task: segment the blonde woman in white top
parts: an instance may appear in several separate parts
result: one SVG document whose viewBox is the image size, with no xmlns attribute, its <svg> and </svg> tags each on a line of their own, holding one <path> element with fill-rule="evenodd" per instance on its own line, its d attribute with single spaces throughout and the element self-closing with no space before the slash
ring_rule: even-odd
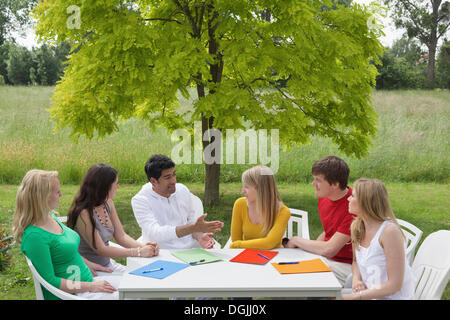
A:
<svg viewBox="0 0 450 320">
<path fill-rule="evenodd" d="M 371 299 L 389 299 L 402 300 L 413 299 L 414 293 L 414 280 L 413 275 L 405 255 L 405 239 L 393 213 L 385 186 L 377 179 L 359 179 L 354 183 L 353 194 L 349 198 L 349 211 L 357 216 L 351 226 L 351 233 L 353 249 L 352 280 L 352 294 L 343 294 L 342 299 L 366 300 Z"/>
</svg>

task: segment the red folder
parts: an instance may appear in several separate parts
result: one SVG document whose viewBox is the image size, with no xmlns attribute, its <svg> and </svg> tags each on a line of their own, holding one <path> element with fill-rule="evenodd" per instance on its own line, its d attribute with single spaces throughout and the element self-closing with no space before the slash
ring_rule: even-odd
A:
<svg viewBox="0 0 450 320">
<path fill-rule="evenodd" d="M 278 252 L 276 251 L 259 250 L 255 249 L 249 249 L 247 248 L 239 254 L 230 260 L 230 262 L 248 263 L 253 264 L 265 264 L 278 254 Z"/>
</svg>

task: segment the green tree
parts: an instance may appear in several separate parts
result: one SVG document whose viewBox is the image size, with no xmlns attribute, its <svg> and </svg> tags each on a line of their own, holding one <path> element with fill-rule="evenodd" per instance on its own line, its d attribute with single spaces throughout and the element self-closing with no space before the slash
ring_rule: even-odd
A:
<svg viewBox="0 0 450 320">
<path fill-rule="evenodd" d="M 33 66 L 32 56 L 28 49 L 24 47 L 11 44 L 10 43 L 8 52 L 7 69 L 8 77 L 9 81 L 14 85 L 27 85 L 31 84 L 30 74 L 30 70 Z"/>
<path fill-rule="evenodd" d="M 146 120 L 150 127 L 164 126 L 170 130 L 185 128 L 192 130 L 193 121 L 202 120 L 202 133 L 210 129 L 279 129 L 279 141 L 285 145 L 308 143 L 312 135 L 329 137 L 347 154 L 359 157 L 367 155 L 376 127 L 376 114 L 371 105 L 371 92 L 377 69 L 369 62 L 382 53 L 383 47 L 377 39 L 380 30 L 368 28 L 367 20 L 372 13 L 364 7 L 356 6 L 334 10 L 321 10 L 323 5 L 332 6 L 332 1 L 214 0 L 200 0 L 84 1 L 48 0 L 36 7 L 34 14 L 38 20 L 36 32 L 42 39 L 55 42 L 69 41 L 73 48 L 65 74 L 55 89 L 51 115 L 56 121 L 57 128 L 72 128 L 72 136 L 103 136 L 118 130 L 117 121 L 134 117 Z M 206 164 L 205 202 L 208 206 L 219 199 L 220 163 Z M 192 109 L 181 108 L 176 93 L 193 100 Z M 261 16 L 262 10 L 269 10 L 272 18 L 270 22 Z M 284 89 L 277 85 L 278 80 L 289 79 Z M 211 137 L 202 143 L 205 149 L 215 138 Z M 188 86 L 195 87 L 195 92 L 187 90 Z"/>
<path fill-rule="evenodd" d="M 439 85 L 440 88 L 443 88 L 450 89 L 450 41 L 446 41 L 441 47 L 440 50 L 437 60 L 437 81 Z"/>
<path fill-rule="evenodd" d="M 384 0 L 384 3 L 390 7 L 391 11 L 391 15 L 397 28 L 405 28 L 409 37 L 416 38 L 424 45 L 428 48 L 428 83 L 430 88 L 434 88 L 435 76 L 435 64 L 438 42 L 440 38 L 446 34 L 449 29 L 450 23 L 450 2 L 446 0 Z"/>
</svg>

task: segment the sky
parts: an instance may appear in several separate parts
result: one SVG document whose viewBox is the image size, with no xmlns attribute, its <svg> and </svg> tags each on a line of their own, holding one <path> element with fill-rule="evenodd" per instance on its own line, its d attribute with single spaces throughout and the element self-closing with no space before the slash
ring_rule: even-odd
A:
<svg viewBox="0 0 450 320">
<path fill-rule="evenodd" d="M 380 22 L 384 25 L 383 31 L 386 35 L 380 38 L 380 42 L 386 47 L 391 47 L 395 40 L 400 39 L 404 33 L 404 30 L 396 29 L 392 21 L 389 17 L 385 17 L 387 18 L 382 18 Z M 23 36 L 16 34 L 14 36 L 18 44 L 25 46 L 30 50 L 33 46 L 38 47 L 37 41 L 34 32 L 32 28 L 29 28 Z M 353 0 L 354 3 L 363 4 L 367 5 L 372 2 L 378 0 Z"/>
</svg>

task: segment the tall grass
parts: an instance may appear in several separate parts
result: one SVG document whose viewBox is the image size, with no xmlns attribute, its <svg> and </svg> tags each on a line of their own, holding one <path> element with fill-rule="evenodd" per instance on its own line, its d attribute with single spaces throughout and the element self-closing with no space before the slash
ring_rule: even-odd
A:
<svg viewBox="0 0 450 320">
<path fill-rule="evenodd" d="M 0 183 L 9 184 L 18 184 L 27 170 L 34 168 L 58 170 L 62 183 L 78 184 L 90 165 L 99 162 L 110 164 L 119 170 L 121 183 L 142 183 L 145 179 L 143 165 L 152 153 L 162 153 L 170 156 L 173 144 L 165 129 L 161 128 L 152 133 L 143 121 L 132 119 L 120 125 L 120 131 L 103 139 L 88 140 L 82 137 L 76 144 L 69 137 L 69 129 L 53 134 L 53 124 L 46 109 L 50 107 L 50 100 L 54 87 L 17 87 L 1 86 L 0 91 Z M 429 182 L 448 183 L 450 174 L 448 156 L 450 152 L 450 91 L 424 91 L 381 91 L 373 93 L 373 103 L 379 117 L 379 129 L 368 157 L 361 159 L 355 159 L 342 154 L 329 140 L 313 136 L 311 144 L 292 148 L 290 151 L 280 151 L 280 165 L 277 175 L 278 181 L 295 182 L 309 182 L 311 178 L 310 169 L 315 160 L 330 154 L 334 154 L 343 158 L 351 168 L 351 181 L 362 176 L 379 178 L 384 181 L 397 182 Z M 204 165 L 189 165 L 181 164 L 176 167 L 180 181 L 202 182 L 204 178 Z M 237 165 L 223 164 L 221 170 L 221 181 L 226 182 L 235 182 L 240 181 L 241 172 L 249 165 Z"/>
</svg>

